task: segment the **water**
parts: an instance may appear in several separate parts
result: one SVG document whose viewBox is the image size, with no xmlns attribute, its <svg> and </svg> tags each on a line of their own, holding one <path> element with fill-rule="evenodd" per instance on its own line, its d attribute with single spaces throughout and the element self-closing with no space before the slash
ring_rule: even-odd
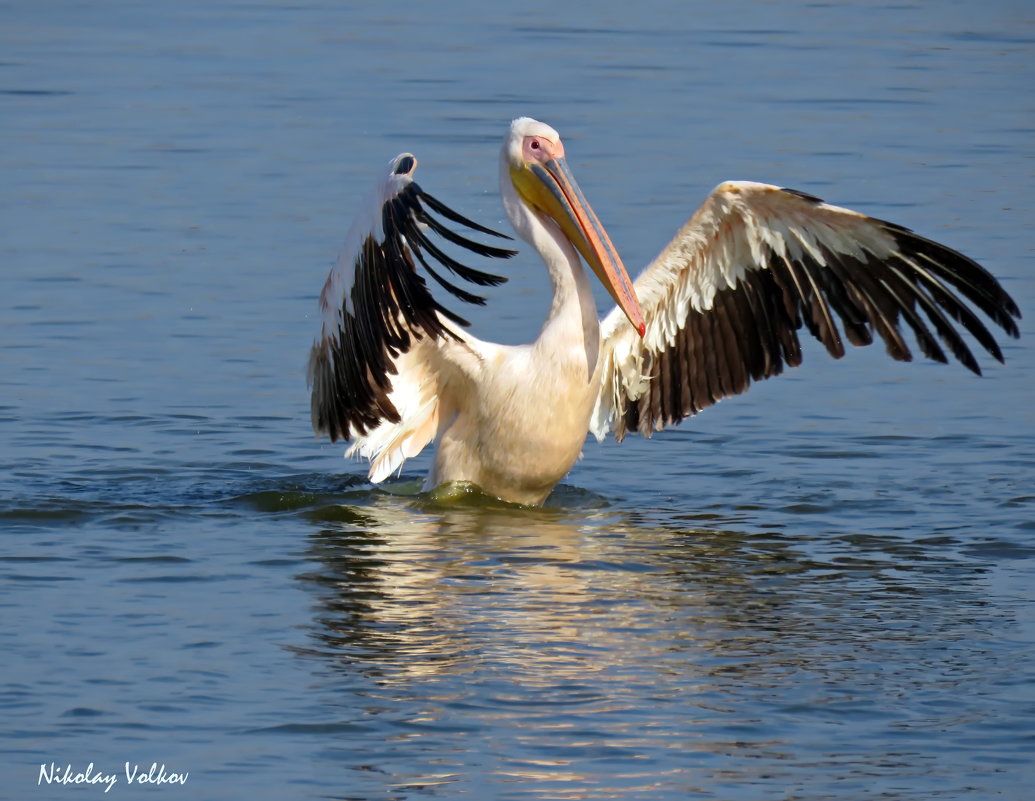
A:
<svg viewBox="0 0 1035 801">
<path fill-rule="evenodd" d="M 103 786 L 38 785 L 41 764 L 116 775 L 112 798 L 401 799 L 1024 799 L 1035 777 L 1033 337 L 1033 19 L 1024 3 L 851 5 L 600 3 L 588 8 L 531 2 L 511 10 L 464 2 L 357 7 L 322 3 L 6 3 L 0 63 L 2 197 L 0 295 L 0 798 L 104 797 Z M 631 269 L 648 262 L 714 184 L 729 178 L 782 183 L 909 226 L 973 255 L 1000 276 L 1025 313 L 1021 336 L 979 380 L 958 367 L 891 364 L 877 347 L 835 363 L 809 347 L 805 366 L 647 441 L 594 444 L 541 511 L 415 496 L 424 456 L 382 491 L 364 484 L 362 468 L 310 436 L 303 366 L 317 326 L 314 301 L 358 199 L 382 163 L 402 149 L 417 153 L 424 187 L 483 223 L 504 224 L 496 190 L 496 150 L 510 118 L 540 116 L 566 135 L 570 164 Z M 517 343 L 533 335 L 547 306 L 545 275 L 527 252 L 475 321 L 480 336 Z M 127 786 L 125 763 L 189 774 L 186 785 Z"/>
</svg>

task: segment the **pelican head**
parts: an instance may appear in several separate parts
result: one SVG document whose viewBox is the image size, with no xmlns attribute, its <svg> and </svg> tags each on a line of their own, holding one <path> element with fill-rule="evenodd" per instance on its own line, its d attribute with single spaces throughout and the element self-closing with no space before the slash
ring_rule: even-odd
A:
<svg viewBox="0 0 1035 801">
<path fill-rule="evenodd" d="M 564 147 L 559 134 L 551 127 L 534 119 L 523 117 L 513 121 L 501 153 L 501 181 L 510 181 L 516 193 L 516 199 L 529 210 L 556 236 L 564 236 L 577 250 L 642 337 L 645 330 L 645 322 L 631 280 L 608 235 L 577 184 L 566 163 Z M 531 236 L 521 218 L 520 209 L 508 205 L 508 213 L 519 234 L 531 241 Z"/>
</svg>

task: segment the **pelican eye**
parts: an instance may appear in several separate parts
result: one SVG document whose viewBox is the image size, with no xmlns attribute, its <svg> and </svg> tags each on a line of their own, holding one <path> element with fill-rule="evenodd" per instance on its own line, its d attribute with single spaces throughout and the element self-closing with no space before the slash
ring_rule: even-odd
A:
<svg viewBox="0 0 1035 801">
<path fill-rule="evenodd" d="M 541 147 L 539 142 L 537 139 L 533 139 L 530 144 L 530 148 L 534 150 L 538 150 Z"/>
</svg>

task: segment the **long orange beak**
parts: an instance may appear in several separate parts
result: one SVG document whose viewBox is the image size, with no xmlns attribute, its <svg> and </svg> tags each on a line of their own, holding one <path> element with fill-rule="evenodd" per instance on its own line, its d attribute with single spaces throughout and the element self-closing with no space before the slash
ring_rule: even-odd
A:
<svg viewBox="0 0 1035 801">
<path fill-rule="evenodd" d="M 563 157 L 557 157 L 542 163 L 531 163 L 522 168 L 511 168 L 511 178 L 520 195 L 535 209 L 551 217 L 560 227 L 569 240 L 576 248 L 641 336 L 645 334 L 645 321 L 630 278 L 608 235 L 578 186 Z"/>
</svg>

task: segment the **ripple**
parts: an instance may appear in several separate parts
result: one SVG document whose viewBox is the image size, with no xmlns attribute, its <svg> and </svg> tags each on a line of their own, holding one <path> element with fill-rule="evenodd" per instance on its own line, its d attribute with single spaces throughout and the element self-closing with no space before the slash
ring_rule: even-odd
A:
<svg viewBox="0 0 1035 801">
<path fill-rule="evenodd" d="M 349 722 L 327 722 L 325 723 L 289 723 L 248 730 L 244 733 L 267 734 L 292 734 L 323 735 L 344 733 L 348 734 L 369 732 L 371 727 L 366 727 Z"/>
</svg>

